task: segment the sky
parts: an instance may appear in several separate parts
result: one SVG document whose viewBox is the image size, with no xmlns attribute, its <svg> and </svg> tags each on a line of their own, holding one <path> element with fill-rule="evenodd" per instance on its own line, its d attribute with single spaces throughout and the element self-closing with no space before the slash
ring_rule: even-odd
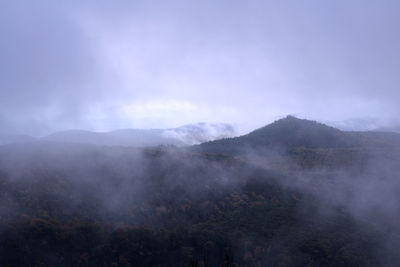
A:
<svg viewBox="0 0 400 267">
<path fill-rule="evenodd" d="M 287 114 L 310 119 L 340 123 L 347 122 L 374 124 L 398 123 L 400 116 L 400 28 L 400 1 L 339 0 L 331 1 L 310 0 L 282 1 L 225 0 L 145 1 L 104 1 L 0 0 L 0 131 L 41 135 L 54 131 L 70 129 L 81 129 L 101 131 L 123 128 L 168 128 L 196 122 L 233 123 L 243 132 L 265 125 Z"/>
</svg>

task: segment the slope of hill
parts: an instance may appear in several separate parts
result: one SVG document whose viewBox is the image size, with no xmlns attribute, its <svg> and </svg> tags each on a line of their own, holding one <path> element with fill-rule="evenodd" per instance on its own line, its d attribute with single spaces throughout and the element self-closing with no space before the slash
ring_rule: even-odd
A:
<svg viewBox="0 0 400 267">
<path fill-rule="evenodd" d="M 164 148 L 148 149 L 114 147 L 48 142 L 37 142 L 29 145 L 14 144 L 0 147 L 0 204 L 2 215 L 0 219 L 0 265 L 5 266 L 25 266 L 32 264 L 47 266 L 219 266 L 223 263 L 234 262 L 240 266 L 263 266 L 268 263 L 274 266 L 376 266 L 380 264 L 379 253 L 385 253 L 392 260 L 397 260 L 396 251 L 399 241 L 393 238 L 392 232 L 399 229 L 378 227 L 368 224 L 361 227 L 348 206 L 343 206 L 348 196 L 341 189 L 354 190 L 332 182 L 328 174 L 317 173 L 312 175 L 325 177 L 317 182 L 301 183 L 301 172 L 291 175 L 263 168 L 258 168 L 229 156 L 190 153 L 181 149 Z M 393 244 L 388 251 L 382 245 L 382 236 Z M 341 199 L 332 200 L 333 192 L 340 193 Z"/>
<path fill-rule="evenodd" d="M 398 135 L 362 132 L 343 132 L 315 122 L 288 117 L 241 137 L 221 140 L 187 148 L 168 147 L 140 148 L 117 146 L 101 146 L 77 143 L 41 141 L 24 144 L 0 145 L 0 266 L 222 266 L 287 266 L 392 266 L 399 262 L 400 228 L 398 221 L 400 197 L 400 154 L 397 148 Z M 243 148 L 264 152 L 270 149 L 286 152 L 276 153 L 280 159 L 279 165 L 271 165 L 271 160 L 275 155 L 261 153 L 262 158 L 254 157 Z M 205 147 L 217 150 L 234 151 L 234 155 L 198 150 Z M 215 146 L 222 143 L 229 146 Z"/>
<path fill-rule="evenodd" d="M 309 149 L 344 149 L 364 147 L 378 145 L 386 145 L 391 146 L 400 144 L 400 134 L 390 133 L 368 132 L 349 132 L 341 131 L 332 127 L 313 121 L 287 116 L 286 118 L 278 120 L 273 123 L 242 136 L 207 142 L 195 147 L 206 152 L 214 152 L 232 154 L 239 154 L 247 149 L 261 150 L 266 149 L 282 151 L 288 151 L 301 147 Z"/>
</svg>

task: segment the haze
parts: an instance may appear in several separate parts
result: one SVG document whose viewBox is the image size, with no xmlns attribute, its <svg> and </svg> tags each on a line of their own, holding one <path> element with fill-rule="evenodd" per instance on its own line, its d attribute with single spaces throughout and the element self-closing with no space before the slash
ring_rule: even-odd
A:
<svg viewBox="0 0 400 267">
<path fill-rule="evenodd" d="M 176 1 L 68 1 L 64 2 L 43 0 L 39 1 L 0 1 L 0 128 L 2 132 L 42 135 L 58 130 L 79 129 L 102 131 L 124 128 L 168 128 L 196 122 L 220 122 L 236 124 L 242 133 L 266 124 L 286 114 L 342 124 L 358 122 L 352 128 L 387 127 L 398 122 L 400 111 L 398 103 L 399 95 L 400 36 L 398 30 L 400 22 L 398 1 Z"/>
</svg>

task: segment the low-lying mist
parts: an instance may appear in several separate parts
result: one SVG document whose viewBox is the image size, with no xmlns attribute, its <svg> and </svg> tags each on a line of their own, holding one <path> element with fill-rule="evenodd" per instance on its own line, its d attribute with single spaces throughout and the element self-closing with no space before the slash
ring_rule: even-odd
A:
<svg viewBox="0 0 400 267">
<path fill-rule="evenodd" d="M 155 266 L 159 264 L 170 266 L 194 264 L 199 266 L 214 265 L 229 262 L 248 266 L 283 265 L 303 266 L 342 265 L 389 266 L 399 261 L 396 248 L 400 245 L 400 228 L 397 223 L 400 215 L 400 177 L 398 136 L 374 133 L 347 133 L 313 122 L 288 118 L 244 136 L 187 147 L 162 146 L 142 148 L 39 141 L 0 146 L 0 230 L 4 263 L 13 262 L 4 254 L 21 255 L 10 244 L 22 249 L 24 243 L 29 244 L 24 263 L 28 262 L 60 264 L 69 256 L 68 265 L 80 264 L 76 253 L 87 256 L 87 264 L 120 262 L 120 256 L 141 266 Z M 74 244 L 78 240 L 84 244 L 99 240 L 99 245 L 85 245 L 77 250 L 71 249 L 64 252 L 65 238 Z M 45 240 L 53 246 L 42 245 L 41 240 Z M 49 235 L 47 231 L 56 231 L 56 236 Z M 31 246 L 38 247 L 33 253 Z M 122 240 L 131 240 L 128 245 Z"/>
<path fill-rule="evenodd" d="M 340 227 L 344 220 L 351 221 L 359 236 L 369 233 L 376 246 L 372 248 L 375 263 L 388 264 L 394 260 L 394 245 L 399 243 L 400 229 L 397 224 L 400 208 L 399 200 L 400 182 L 398 162 L 374 158 L 363 159 L 360 166 L 353 165 L 336 168 L 323 166 L 303 167 L 291 155 L 274 151 L 248 151 L 239 157 L 212 153 L 201 153 L 170 147 L 141 148 L 108 147 L 49 142 L 39 142 L 27 144 L 17 144 L 0 147 L 1 204 L 2 223 L 9 224 L 35 218 L 52 218 L 64 223 L 75 221 L 95 222 L 111 224 L 114 229 L 143 225 L 156 229 L 174 229 L 178 226 L 188 229 L 199 223 L 218 221 L 223 213 L 230 214 L 236 210 L 253 209 L 267 200 L 284 206 L 295 220 L 297 228 L 322 227 L 320 231 L 329 233 L 332 228 Z M 249 241 L 271 246 L 278 251 L 280 246 L 295 246 L 288 241 L 298 234 L 298 230 L 291 230 L 286 234 L 253 238 L 259 229 L 244 228 Z M 232 251 L 233 254 L 248 253 L 241 245 Z M 241 224 L 231 226 L 233 231 L 241 231 Z M 257 261 L 271 259 L 259 255 Z M 220 229 L 221 234 L 229 229 Z M 261 213 L 269 211 L 261 209 Z"/>
</svg>

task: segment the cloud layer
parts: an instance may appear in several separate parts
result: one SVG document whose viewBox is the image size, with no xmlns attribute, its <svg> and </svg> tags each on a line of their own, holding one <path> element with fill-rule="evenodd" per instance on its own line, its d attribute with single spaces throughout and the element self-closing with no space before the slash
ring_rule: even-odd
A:
<svg viewBox="0 0 400 267">
<path fill-rule="evenodd" d="M 310 1 L 180 1 L 70 1 L 64 3 L 43 0 L 39 1 L 3 1 L 0 5 L 0 124 L 2 131 L 36 134 L 44 134 L 50 131 L 77 128 L 92 130 L 107 130 L 132 127 L 156 128 L 176 126 L 199 121 L 237 123 L 245 130 L 263 125 L 284 114 L 292 114 L 320 120 L 340 121 L 356 118 L 375 118 L 381 121 L 393 121 L 400 115 L 398 104 L 400 98 L 399 53 L 400 38 L 397 32 L 400 20 L 397 14 L 400 7 L 397 1 L 336 1 L 332 2 Z"/>
</svg>

